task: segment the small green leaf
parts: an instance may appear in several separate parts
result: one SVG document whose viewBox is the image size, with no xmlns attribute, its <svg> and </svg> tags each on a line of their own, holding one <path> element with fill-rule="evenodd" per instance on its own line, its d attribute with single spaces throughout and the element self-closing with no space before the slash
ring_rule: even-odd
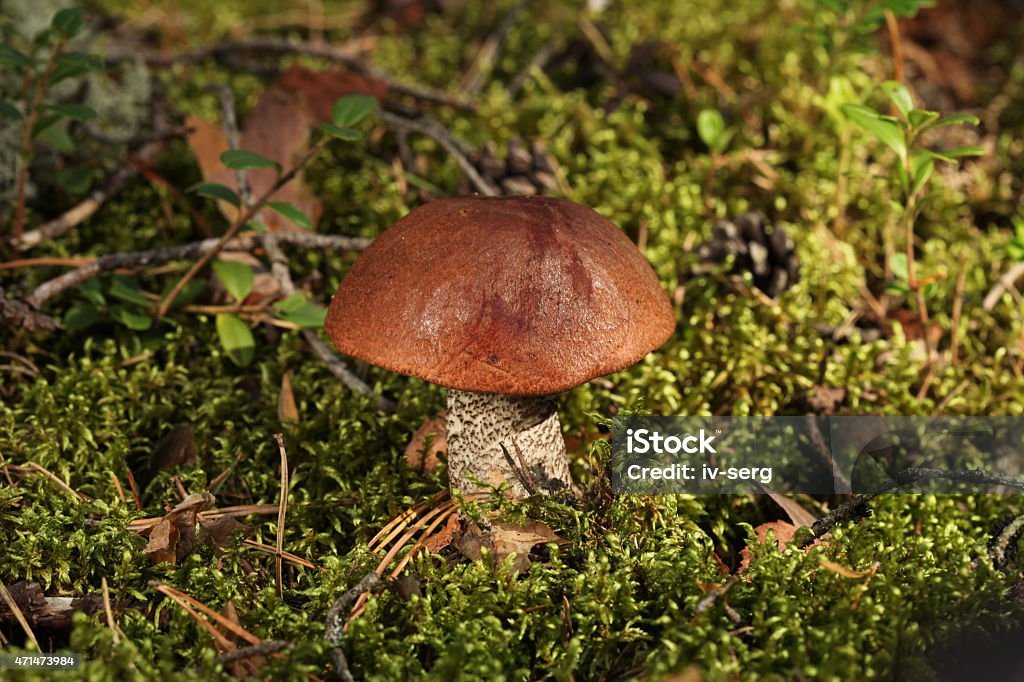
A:
<svg viewBox="0 0 1024 682">
<path fill-rule="evenodd" d="M 931 127 L 931 123 L 939 118 L 938 112 L 928 110 L 916 109 L 912 109 L 907 116 L 908 122 L 912 128 L 926 130 Z"/>
<path fill-rule="evenodd" d="M 319 127 L 323 132 L 336 138 L 348 141 L 357 140 L 363 136 L 358 131 L 348 128 L 339 127 L 328 123 L 322 123 Z"/>
<path fill-rule="evenodd" d="M 226 201 L 230 203 L 236 207 L 240 207 L 241 201 L 238 195 L 231 189 L 224 185 L 217 183 L 199 183 L 189 188 L 187 191 L 192 191 L 201 196 Z"/>
<path fill-rule="evenodd" d="M 267 202 L 267 206 L 283 216 L 300 227 L 309 230 L 313 230 L 313 225 L 309 216 L 303 211 L 291 203 L 285 202 Z"/>
<path fill-rule="evenodd" d="M 56 65 L 49 79 L 51 85 L 67 78 L 78 77 L 89 73 L 104 70 L 103 60 L 96 55 L 81 53 L 67 53 L 56 56 L 55 61 Z"/>
<path fill-rule="evenodd" d="M 913 99 L 909 91 L 903 84 L 898 81 L 891 80 L 883 82 L 881 86 L 883 90 L 894 104 L 904 118 L 907 118 L 909 113 L 913 108 Z"/>
<path fill-rule="evenodd" d="M 723 148 L 722 139 L 726 129 L 725 122 L 720 112 L 714 109 L 705 109 L 700 111 L 697 117 L 697 129 L 699 137 L 709 149 L 718 152 Z"/>
<path fill-rule="evenodd" d="M 55 14 L 50 25 L 52 29 L 66 38 L 71 38 L 78 34 L 84 27 L 84 8 L 80 7 L 71 7 L 62 9 Z"/>
<path fill-rule="evenodd" d="M 351 127 L 376 110 L 378 104 L 375 98 L 365 95 L 353 94 L 341 98 L 335 101 L 332 108 L 332 118 L 333 124 L 339 127 Z"/>
<path fill-rule="evenodd" d="M 68 132 L 67 127 L 59 122 L 56 122 L 41 130 L 38 135 L 38 139 L 45 141 L 62 154 L 67 155 L 73 154 L 76 148 L 75 143 Z"/>
<path fill-rule="evenodd" d="M 977 146 L 965 146 L 967 147 L 962 147 L 944 150 L 940 153 L 947 157 L 957 158 L 971 156 L 984 156 L 987 152 L 983 147 Z"/>
<path fill-rule="evenodd" d="M 188 282 L 170 305 L 170 309 L 177 308 L 192 303 L 202 293 L 206 286 L 203 280 L 197 279 L 193 279 Z M 161 294 L 161 299 L 165 298 L 171 291 L 175 283 L 172 281 L 167 281 Z"/>
<path fill-rule="evenodd" d="M 96 111 L 86 105 L 64 104 L 62 105 L 43 105 L 40 109 L 44 111 L 48 111 L 66 118 L 74 120 L 90 120 L 96 117 Z"/>
<path fill-rule="evenodd" d="M 249 326 L 237 316 L 229 313 L 224 313 L 216 315 L 216 327 L 222 346 L 233 361 L 240 366 L 245 366 L 252 362 L 255 355 L 255 341 Z"/>
<path fill-rule="evenodd" d="M 930 128 L 962 124 L 979 125 L 980 120 L 977 116 L 969 114 L 959 114 L 940 119 L 930 126 Z"/>
<path fill-rule="evenodd" d="M 1012 259 L 1016 261 L 1024 261 L 1024 240 L 1018 238 L 1011 241 L 1007 246 L 1007 255 Z"/>
<path fill-rule="evenodd" d="M 884 288 L 887 293 L 906 296 L 912 293 L 911 289 L 905 282 L 899 281 L 887 282 Z"/>
<path fill-rule="evenodd" d="M 279 318 L 297 325 L 302 328 L 318 328 L 323 326 L 326 315 L 326 309 L 322 306 L 307 299 L 304 294 L 295 293 L 275 305 Z"/>
<path fill-rule="evenodd" d="M 276 162 L 269 159 L 255 152 L 243 150 L 229 150 L 222 153 L 220 157 L 221 162 L 229 169 L 238 170 L 271 168 L 280 169 L 280 165 Z"/>
<path fill-rule="evenodd" d="M 81 331 L 101 321 L 103 317 L 99 310 L 91 304 L 86 302 L 73 304 L 65 313 L 63 319 L 63 323 L 66 330 L 72 332 Z"/>
<path fill-rule="evenodd" d="M 108 295 L 126 302 L 133 303 L 147 308 L 152 305 L 151 301 L 140 293 L 140 289 L 137 283 L 133 280 L 129 278 L 121 276 L 114 276 L 107 291 Z"/>
<path fill-rule="evenodd" d="M 294 293 L 274 304 L 274 305 L 280 312 L 287 313 L 293 312 L 301 308 L 308 300 L 303 293 Z"/>
<path fill-rule="evenodd" d="M 908 272 L 908 265 L 907 258 L 905 253 L 899 252 L 901 253 L 893 253 L 890 258 L 890 269 L 893 276 L 899 281 L 907 281 L 909 277 Z"/>
<path fill-rule="evenodd" d="M 95 279 L 90 279 L 83 283 L 78 290 L 86 299 L 98 307 L 102 307 L 106 305 L 106 300 L 102 292 L 102 288 L 100 282 Z"/>
<path fill-rule="evenodd" d="M 934 171 L 935 159 L 930 153 L 925 152 L 912 155 L 911 168 L 913 179 L 911 193 L 916 194 L 925 186 Z"/>
<path fill-rule="evenodd" d="M 53 43 L 55 32 L 49 28 L 45 28 L 34 35 L 32 39 L 32 43 L 33 47 L 42 47 L 49 46 Z"/>
<path fill-rule="evenodd" d="M 855 104 L 844 104 L 841 109 L 851 122 L 875 137 L 895 151 L 901 159 L 905 159 L 907 152 L 906 144 L 901 127 L 889 117 L 884 117 L 876 111 L 863 105 Z"/>
<path fill-rule="evenodd" d="M 17 69 L 25 69 L 33 66 L 33 61 L 26 55 L 15 48 L 5 44 L 0 44 L 0 65 Z"/>
<path fill-rule="evenodd" d="M 20 110 L 18 109 L 12 104 L 6 100 L 0 98 L 0 116 L 17 120 L 25 120 Z"/>
<path fill-rule="evenodd" d="M 58 114 L 51 114 L 53 113 L 39 116 L 31 131 L 31 136 L 34 138 L 38 137 L 44 132 L 62 120 L 62 117 Z"/>
<path fill-rule="evenodd" d="M 73 167 L 64 169 L 58 172 L 56 178 L 58 186 L 66 192 L 73 195 L 79 195 L 85 193 L 91 186 L 94 177 L 92 168 L 81 166 L 75 166 Z"/>
<path fill-rule="evenodd" d="M 152 326 L 153 320 L 149 315 L 138 313 L 119 305 L 115 305 L 110 308 L 110 314 L 114 319 L 130 329 L 137 331 L 146 331 Z"/>
<path fill-rule="evenodd" d="M 217 260 L 211 266 L 215 274 L 235 301 L 241 303 L 248 296 L 252 289 L 254 280 L 254 273 L 250 266 L 235 261 L 223 260 Z"/>
</svg>

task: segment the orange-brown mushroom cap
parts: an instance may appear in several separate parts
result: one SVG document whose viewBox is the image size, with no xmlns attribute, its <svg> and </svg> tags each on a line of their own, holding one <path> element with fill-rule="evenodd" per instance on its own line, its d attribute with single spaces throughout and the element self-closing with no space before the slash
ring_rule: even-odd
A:
<svg viewBox="0 0 1024 682">
<path fill-rule="evenodd" d="M 343 280 L 329 308 L 324 328 L 340 351 L 386 369 L 457 390 L 527 396 L 549 395 L 571 389 L 593 378 L 626 368 L 666 341 L 675 328 L 673 308 L 646 259 L 622 231 L 595 211 L 566 200 L 543 197 L 457 197 L 433 201 L 412 211 L 373 242 Z"/>
</svg>

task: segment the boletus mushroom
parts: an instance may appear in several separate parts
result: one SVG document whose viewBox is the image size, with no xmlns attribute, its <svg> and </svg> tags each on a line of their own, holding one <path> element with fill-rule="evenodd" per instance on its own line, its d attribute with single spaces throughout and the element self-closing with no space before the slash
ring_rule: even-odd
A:
<svg viewBox="0 0 1024 682">
<path fill-rule="evenodd" d="M 593 210 L 570 201 L 545 197 L 459 197 L 437 200 L 417 208 L 382 234 L 360 257 L 343 280 L 330 306 L 324 326 L 339 351 L 392 371 L 417 377 L 448 388 L 446 428 L 450 485 L 466 494 L 507 483 L 513 497 L 573 489 L 554 396 L 596 377 L 625 369 L 667 340 L 675 325 L 673 308 L 646 259 L 619 228 Z"/>
</svg>

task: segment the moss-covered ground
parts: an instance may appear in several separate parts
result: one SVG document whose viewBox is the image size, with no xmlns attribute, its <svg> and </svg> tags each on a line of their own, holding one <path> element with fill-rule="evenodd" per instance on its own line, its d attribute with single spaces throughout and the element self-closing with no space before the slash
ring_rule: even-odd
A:
<svg viewBox="0 0 1024 682">
<path fill-rule="evenodd" d="M 816 386 L 846 389 L 838 414 L 1019 415 L 1024 411 L 1020 305 L 1008 292 L 988 311 L 981 301 L 1012 262 L 1009 252 L 1021 199 L 1024 70 L 1012 31 L 982 50 L 998 76 L 977 81 L 975 102 L 942 113 L 980 112 L 987 156 L 939 169 L 918 223 L 918 269 L 935 281 L 927 306 L 941 330 L 933 372 L 909 326 L 896 324 L 872 341 L 856 333 L 836 343 L 820 327 L 837 327 L 884 289 L 884 233 L 896 221 L 886 171 L 892 152 L 855 131 L 843 136 L 829 110 L 829 83 L 846 83 L 859 101 L 885 107 L 878 83 L 892 76 L 885 29 L 847 35 L 830 7 L 848 3 L 668 1 L 611 4 L 598 17 L 608 69 L 621 74 L 618 82 L 570 64 L 546 73 L 534 69 L 515 95 L 507 86 L 545 44 L 587 43 L 572 4 L 533 2 L 509 33 L 473 113 L 437 106 L 431 115 L 472 145 L 538 139 L 557 162 L 565 196 L 595 208 L 636 238 L 677 306 L 678 333 L 639 365 L 565 395 L 559 408 L 584 502 L 574 506 L 543 499 L 503 507 L 547 523 L 565 542 L 535 549 L 531 568 L 521 575 L 447 551 L 417 555 L 404 571 L 418 582 L 420 594 L 406 598 L 391 586 L 375 593 L 345 636 L 347 659 L 357 679 L 609 680 L 693 674 L 705 679 L 931 679 L 936 655 L 969 632 L 1015 628 L 1017 567 L 996 568 L 985 549 L 1000 521 L 1022 510 L 1018 496 L 884 496 L 869 519 L 836 528 L 827 544 L 804 551 L 757 544 L 752 527 L 787 517 L 767 497 L 616 497 L 608 493 L 599 421 L 627 408 L 658 414 L 802 415 Z M 399 405 L 391 415 L 337 383 L 296 332 L 257 328 L 256 360 L 241 369 L 222 352 L 211 316 L 176 313 L 140 333 L 108 320 L 78 333 L 0 329 L 0 347 L 32 363 L 0 356 L 0 452 L 7 464 L 37 463 L 90 499 L 79 500 L 38 474 L 0 480 L 0 581 L 38 581 L 49 596 L 95 594 L 107 579 L 121 634 L 108 627 L 103 613 L 75 616 L 71 631 L 49 635 L 53 643 L 88 659 L 77 673 L 0 673 L 6 679 L 230 679 L 212 639 L 188 613 L 151 587 L 152 580 L 172 586 L 218 611 L 231 601 L 242 626 L 263 640 L 288 640 L 295 645 L 261 669 L 267 680 L 327 675 L 331 666 L 323 623 L 330 603 L 380 561 L 366 544 L 392 517 L 447 486 L 443 466 L 427 475 L 408 467 L 402 451 L 415 429 L 444 406 L 442 388 L 366 367 L 369 384 Z M 292 474 L 283 548 L 317 567 L 285 566 L 283 597 L 276 594 L 274 557 L 236 540 L 218 548 L 198 547 L 176 565 L 152 563 L 129 522 L 178 502 L 173 475 L 192 493 L 231 470 L 216 492 L 219 506 L 278 502 L 278 432 L 283 433 Z M 329 147 L 310 167 L 309 182 L 325 205 L 320 232 L 373 238 L 423 199 L 394 177 L 395 136 L 369 134 L 364 142 Z M 466 67 L 512 3 L 470 3 L 404 27 L 385 19 L 371 57 L 397 79 L 454 91 Z M 715 218 L 761 209 L 794 237 L 802 278 L 774 302 L 717 272 L 694 276 L 695 246 L 708 237 Z M 138 178 L 91 219 L 31 256 L 96 255 L 184 243 L 204 237 L 187 210 L 165 211 L 166 189 Z M 163 71 L 170 99 L 180 111 L 219 115 L 210 82 L 231 83 L 243 116 L 264 86 L 260 78 L 210 61 Z M 253 3 L 185 3 L 172 16 L 178 41 L 213 42 L 263 10 Z M 144 464 L 160 439 L 177 426 L 194 431 L 195 461 L 156 473 L 143 495 L 144 510 L 119 500 L 117 485 Z M 313 293 L 325 303 L 356 256 L 291 250 L 296 280 L 319 272 Z M 424 186 L 455 194 L 463 178 L 458 165 L 435 141 L 412 135 Z M 644 90 L 628 67 L 633 48 L 646 40 L 662 44 L 647 70 L 685 75 L 675 95 Z M 704 109 L 720 110 L 733 136 L 717 166 L 697 133 L 697 115 Z M 201 180 L 187 145 L 174 141 L 156 167 L 181 189 Z M 24 293 L 60 269 L 0 270 L 0 287 Z M 300 420 L 281 422 L 276 404 L 284 373 L 290 372 Z M 275 545 L 276 515 L 249 516 L 246 538 Z M 703 604 L 708 590 L 725 583 L 749 543 L 754 560 L 722 596 Z M 29 207 L 30 227 L 52 217 L 73 202 L 61 197 Z M 141 16 L 139 5 L 106 0 L 94 7 L 122 16 Z M 45 305 L 58 318 L 84 295 L 72 290 Z M 163 292 L 170 274 L 140 275 L 142 288 Z M 4 626 L 10 652 L 25 646 L 20 628 Z M 796 498 L 815 514 L 842 500 Z M 215 210 L 196 201 L 217 230 L 226 226 Z M 847 577 L 830 566 L 872 572 L 870 579 Z M 358 30 L 340 28 L 330 38 L 350 40 Z"/>
</svg>

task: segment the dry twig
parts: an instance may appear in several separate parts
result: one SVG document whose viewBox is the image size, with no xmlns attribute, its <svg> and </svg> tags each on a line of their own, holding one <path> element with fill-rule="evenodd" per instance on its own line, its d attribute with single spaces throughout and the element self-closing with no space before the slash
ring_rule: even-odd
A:
<svg viewBox="0 0 1024 682">
<path fill-rule="evenodd" d="M 1008 291 L 1015 292 L 1015 282 L 1022 276 L 1024 276 L 1024 262 L 1017 263 L 1001 276 L 997 282 L 984 298 L 982 304 L 983 309 L 989 313 L 996 305 L 1004 292 Z"/>
<path fill-rule="evenodd" d="M 506 37 L 517 22 L 526 4 L 526 0 L 521 0 L 510 9 L 494 31 L 484 42 L 466 73 L 463 79 L 461 88 L 464 93 L 470 96 L 476 96 L 483 87 L 486 81 L 486 77 L 491 71 L 499 56 Z"/>
<path fill-rule="evenodd" d="M 351 390 L 375 400 L 377 407 L 383 411 L 392 412 L 396 407 L 393 402 L 375 393 L 373 389 L 352 372 L 327 346 L 320 338 L 316 331 L 311 329 L 301 329 L 300 332 L 316 354 L 325 364 L 330 372 Z M 287 259 L 278 244 L 280 234 L 264 234 L 263 244 L 271 263 L 271 272 L 285 296 L 295 293 L 295 287 L 291 277 Z"/>
<path fill-rule="evenodd" d="M 279 175 L 271 187 L 258 199 L 241 211 L 229 229 L 217 241 L 213 248 L 202 255 L 176 284 L 167 295 L 157 309 L 157 317 L 163 317 L 172 303 L 182 291 L 188 282 L 198 274 L 224 247 L 256 214 L 267 200 L 282 187 L 292 180 L 320 150 L 324 148 L 333 138 L 326 135 L 309 149 L 303 157 L 290 168 Z"/>
<path fill-rule="evenodd" d="M 345 682 L 354 682 L 346 660 L 343 648 L 344 642 L 345 623 L 342 615 L 354 600 L 381 584 L 377 573 L 370 571 L 355 586 L 340 596 L 329 609 L 326 617 L 325 630 L 325 637 L 332 646 L 331 653 L 339 677 Z"/>
<path fill-rule="evenodd" d="M 230 88 L 222 84 L 208 86 L 217 93 L 222 111 L 222 125 L 225 131 L 229 148 L 233 150 L 241 149 L 239 130 L 238 126 L 233 92 Z M 239 193 L 243 206 L 248 207 L 253 206 L 253 198 L 246 171 L 241 168 L 236 170 L 236 175 Z"/>
<path fill-rule="evenodd" d="M 396 129 L 416 132 L 428 136 L 443 147 L 455 159 L 479 192 L 485 196 L 497 196 L 500 192 L 484 179 L 470 161 L 468 157 L 471 152 L 467 145 L 453 136 L 442 126 L 431 119 L 424 117 L 413 119 L 390 113 L 382 110 L 379 115 L 384 122 Z"/>
<path fill-rule="evenodd" d="M 287 510 L 289 478 L 287 454 L 282 433 L 277 433 L 274 437 L 279 449 L 280 457 L 280 483 L 279 506 L 277 521 L 276 548 L 275 574 L 278 597 L 283 597 L 283 543 Z"/>
<path fill-rule="evenodd" d="M 17 604 L 4 583 L 0 581 L 0 595 L 25 633 L 27 637 L 33 644 L 36 650 L 40 652 L 43 651 L 34 633 L 28 623 L 22 611 Z"/>
<path fill-rule="evenodd" d="M 286 649 L 290 649 L 293 645 L 292 643 L 284 640 L 271 640 L 255 644 L 219 654 L 214 659 L 214 663 L 227 664 L 253 657 L 260 657 L 279 652 Z"/>
<path fill-rule="evenodd" d="M 925 468 L 908 468 L 898 473 L 889 481 L 866 493 L 856 495 L 816 521 L 811 527 L 811 535 L 801 541 L 798 545 L 801 549 L 808 546 L 840 524 L 849 521 L 868 517 L 872 513 L 869 504 L 870 500 L 892 490 L 917 482 L 935 480 L 951 480 L 969 484 L 1002 486 L 1024 490 L 1024 479 L 994 474 L 980 470 L 951 471 Z"/>
<path fill-rule="evenodd" d="M 176 246 L 137 252 L 119 253 L 102 256 L 72 271 L 40 284 L 25 301 L 37 308 L 50 299 L 61 293 L 103 273 L 123 268 L 143 267 L 172 261 L 193 259 L 212 252 L 220 243 L 220 239 L 213 238 L 202 241 Z M 309 248 L 327 250 L 361 250 L 366 248 L 372 240 L 360 238 L 315 234 L 302 231 L 278 233 L 273 235 L 277 242 Z M 232 249 L 248 251 L 263 244 L 270 235 L 266 232 L 243 236 L 228 242 Z"/>
<path fill-rule="evenodd" d="M 125 163 L 112 172 L 101 186 L 96 189 L 84 200 L 60 216 L 32 230 L 22 234 L 20 238 L 13 240 L 16 247 L 23 250 L 31 249 L 49 240 L 65 235 L 77 226 L 94 215 L 105 203 L 119 192 L 138 172 L 135 164 Z M 163 150 L 162 142 L 154 142 L 146 145 L 135 156 L 143 163 L 149 163 Z"/>
</svg>

